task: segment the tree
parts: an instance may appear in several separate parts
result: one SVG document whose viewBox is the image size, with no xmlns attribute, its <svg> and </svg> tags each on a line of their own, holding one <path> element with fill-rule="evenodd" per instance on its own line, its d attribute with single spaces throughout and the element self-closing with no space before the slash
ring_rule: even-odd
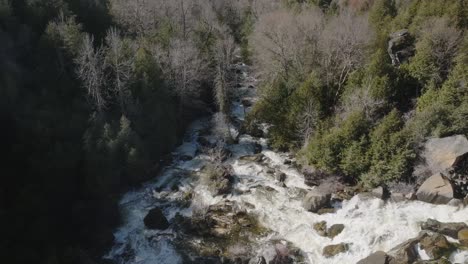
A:
<svg viewBox="0 0 468 264">
<path fill-rule="evenodd" d="M 106 108 L 107 100 L 107 92 L 104 86 L 104 84 L 103 50 L 100 48 L 95 49 L 93 36 L 85 34 L 82 45 L 75 60 L 77 67 L 76 72 L 92 103 L 96 108 L 98 112 L 102 112 Z"/>
<path fill-rule="evenodd" d="M 131 92 L 129 89 L 129 83 L 133 74 L 134 62 L 134 51 L 132 45 L 126 40 L 121 38 L 118 30 L 112 28 L 107 32 L 106 41 L 107 47 L 105 51 L 105 56 L 104 60 L 105 66 L 109 69 L 108 74 L 108 78 L 110 86 L 109 89 L 117 95 L 120 107 L 124 114 L 127 110 L 126 106 L 131 98 Z"/>
<path fill-rule="evenodd" d="M 216 63 L 215 92 L 215 98 L 220 112 L 227 114 L 229 110 L 229 91 L 233 84 L 233 75 L 231 69 L 233 58 L 233 53 L 235 48 L 235 44 L 233 38 L 227 34 L 224 34 L 218 41 L 216 48 L 216 52 L 215 57 Z"/>
</svg>

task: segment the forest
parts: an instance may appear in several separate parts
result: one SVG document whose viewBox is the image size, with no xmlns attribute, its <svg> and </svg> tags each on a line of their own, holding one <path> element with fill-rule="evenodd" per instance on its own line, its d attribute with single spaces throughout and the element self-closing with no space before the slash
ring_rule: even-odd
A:
<svg viewBox="0 0 468 264">
<path fill-rule="evenodd" d="M 188 124 L 197 118 L 216 113 L 219 123 L 227 123 L 230 92 L 237 82 L 229 66 L 240 61 L 252 66 L 260 83 L 258 90 L 260 98 L 247 118 L 246 131 L 255 131 L 260 123 L 270 123 L 267 139 L 273 148 L 283 151 L 292 151 L 303 164 L 312 166 L 325 175 L 339 175 L 349 182 L 370 188 L 381 185 L 415 184 L 414 165 L 420 157 L 421 147 L 427 138 L 460 134 L 468 136 L 468 2 L 460 0 L 112 0 L 0 0 L 0 93 L 1 139 L 6 153 L 0 188 L 0 259 L 5 263 L 102 263 L 101 256 L 112 246 L 114 229 L 121 223 L 117 202 L 124 192 L 155 176 L 170 159 L 170 153 L 181 141 Z"/>
</svg>

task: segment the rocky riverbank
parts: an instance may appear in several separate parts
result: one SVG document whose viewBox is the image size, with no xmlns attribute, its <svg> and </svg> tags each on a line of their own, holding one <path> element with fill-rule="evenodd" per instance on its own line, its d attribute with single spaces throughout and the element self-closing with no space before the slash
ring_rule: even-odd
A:
<svg viewBox="0 0 468 264">
<path fill-rule="evenodd" d="M 401 187 L 387 186 L 371 189 L 350 185 L 338 177 L 328 177 L 310 168 L 302 168 L 291 154 L 272 151 L 264 137 L 269 127 L 260 123 L 248 128 L 243 127 L 245 116 L 255 99 L 256 79 L 250 76 L 248 66 L 240 64 L 234 67 L 239 77 L 239 84 L 233 96 L 230 130 L 235 140 L 220 147 L 209 118 L 201 119 L 192 125 L 183 144 L 173 154 L 174 160 L 160 175 L 140 189 L 126 194 L 120 204 L 125 223 L 115 233 L 115 245 L 105 258 L 117 263 L 226 263 L 273 264 L 290 263 L 464 263 L 468 260 L 466 225 L 468 221 L 468 210 L 463 201 L 466 190 L 464 183 L 465 154 L 463 146 L 466 138 L 432 139 L 426 146 L 426 161 L 420 164 L 418 172 L 426 174 L 425 181 L 416 185 Z M 437 140 L 453 141 L 452 148 L 441 149 Z"/>
</svg>

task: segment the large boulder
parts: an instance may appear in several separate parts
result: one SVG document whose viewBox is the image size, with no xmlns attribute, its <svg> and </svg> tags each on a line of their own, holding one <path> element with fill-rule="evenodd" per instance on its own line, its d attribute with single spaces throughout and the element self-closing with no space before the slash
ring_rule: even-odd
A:
<svg viewBox="0 0 468 264">
<path fill-rule="evenodd" d="M 152 229 L 156 229 L 163 230 L 168 228 L 169 227 L 169 223 L 165 216 L 164 215 L 161 209 L 156 207 L 156 208 L 151 209 L 145 217 L 144 219 L 144 223 L 147 228 Z"/>
<path fill-rule="evenodd" d="M 390 57 L 393 65 L 397 66 L 405 61 L 414 54 L 414 50 L 413 39 L 406 28 L 393 33 L 390 35 L 390 39 L 388 43 L 388 48 L 387 50 Z"/>
<path fill-rule="evenodd" d="M 315 189 L 307 193 L 303 200 L 303 207 L 308 211 L 316 213 L 319 209 L 326 207 L 330 204 L 331 194 L 331 193 L 323 191 L 324 190 Z"/>
<path fill-rule="evenodd" d="M 461 222 L 447 223 L 440 222 L 436 220 L 432 219 L 428 219 L 427 221 L 421 224 L 421 228 L 422 230 L 426 230 L 438 233 L 457 239 L 458 237 L 458 233 L 460 230 L 468 228 L 467 224 Z"/>
<path fill-rule="evenodd" d="M 439 173 L 434 175 L 429 178 L 421 185 L 416 194 L 417 198 L 422 201 L 430 203 L 439 204 L 447 204 L 450 200 L 454 198 L 454 190 L 452 185 L 449 179 L 443 175 Z"/>
<path fill-rule="evenodd" d="M 322 255 L 328 258 L 332 257 L 338 254 L 346 252 L 349 248 L 349 244 L 343 243 L 339 243 L 341 244 L 329 245 L 328 245 L 323 248 Z"/>
<path fill-rule="evenodd" d="M 436 138 L 430 139 L 425 143 L 423 156 L 427 165 L 427 167 L 433 174 L 441 172 L 445 173 L 453 166 L 460 162 L 460 157 L 467 153 L 468 153 L 468 141 L 466 137 L 462 135 L 456 135 L 452 136 L 443 138 Z"/>
<path fill-rule="evenodd" d="M 334 237 L 338 235 L 344 230 L 345 226 L 342 224 L 333 224 L 327 231 L 327 235 L 328 237 L 333 239 Z"/>
<path fill-rule="evenodd" d="M 427 236 L 427 234 L 423 232 L 415 238 L 406 241 L 398 245 L 389 251 L 388 254 L 394 258 L 396 263 L 401 264 L 408 264 L 412 263 L 418 259 L 419 255 L 416 246 L 420 241 L 422 239 Z"/>
<path fill-rule="evenodd" d="M 390 256 L 385 253 L 386 252 L 380 251 L 376 251 L 378 252 L 373 253 L 367 257 L 357 262 L 357 264 L 394 264 L 394 262 L 393 257 Z"/>
</svg>

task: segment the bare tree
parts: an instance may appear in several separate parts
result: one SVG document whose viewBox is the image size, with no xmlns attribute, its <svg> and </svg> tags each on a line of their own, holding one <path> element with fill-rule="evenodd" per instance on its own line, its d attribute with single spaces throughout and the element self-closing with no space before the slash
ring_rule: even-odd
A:
<svg viewBox="0 0 468 264">
<path fill-rule="evenodd" d="M 229 110 L 229 99 L 230 89 L 233 84 L 233 75 L 231 70 L 230 70 L 233 59 L 233 55 L 235 47 L 234 39 L 226 32 L 218 41 L 216 48 L 216 52 L 215 57 L 216 63 L 215 92 L 216 103 L 217 103 L 220 112 L 227 114 Z"/>
<path fill-rule="evenodd" d="M 105 67 L 109 69 L 108 74 L 108 78 L 111 91 L 117 95 L 120 107 L 123 113 L 126 113 L 126 106 L 131 97 L 131 93 L 129 89 L 129 83 L 133 74 L 134 60 L 134 50 L 132 49 L 131 44 L 120 37 L 119 31 L 114 28 L 112 28 L 107 32 L 106 41 L 107 46 L 105 60 Z"/>
<path fill-rule="evenodd" d="M 103 55 L 102 47 L 95 49 L 93 42 L 94 42 L 93 37 L 88 34 L 86 34 L 83 39 L 82 46 L 75 60 L 77 67 L 76 71 L 79 78 L 82 82 L 82 84 L 87 91 L 88 96 L 99 112 L 101 112 L 106 106 L 106 99 L 107 93 L 103 86 L 104 80 Z"/>
<path fill-rule="evenodd" d="M 337 17 L 332 18 L 330 22 L 325 27 L 322 33 L 320 43 L 320 49 L 323 51 L 321 63 L 323 70 L 323 75 L 328 86 L 330 87 L 337 86 L 335 97 L 336 101 L 350 72 L 363 64 L 367 48 L 372 38 L 372 31 L 370 27 L 366 16 L 358 16 L 350 11 L 345 11 L 340 13 Z"/>
<path fill-rule="evenodd" d="M 298 116 L 298 121 L 297 119 L 298 127 L 299 137 L 302 141 L 304 145 L 308 143 L 311 137 L 315 131 L 315 128 L 319 120 L 319 114 L 317 110 L 317 107 L 313 99 L 309 99 L 311 100 L 308 100 L 305 106 L 303 113 Z"/>
<path fill-rule="evenodd" d="M 265 77 L 270 79 L 279 74 L 287 77 L 291 74 L 302 73 L 309 71 L 310 66 L 317 57 L 317 48 L 318 34 L 321 30 L 324 19 L 322 13 L 316 9 L 309 9 L 296 14 L 289 10 L 279 10 L 261 16 L 255 28 L 251 41 L 254 51 L 255 58 L 260 68 L 264 69 L 263 73 Z"/>
<path fill-rule="evenodd" d="M 435 62 L 439 69 L 437 72 L 439 81 L 447 76 L 451 68 L 453 59 L 457 51 L 461 38 L 461 31 L 450 25 L 450 21 L 446 18 L 433 18 L 424 23 L 419 31 L 422 38 L 422 40 L 415 45 L 418 48 L 426 43 L 430 45 Z"/>
<path fill-rule="evenodd" d="M 342 121 L 346 119 L 350 116 L 349 115 L 357 111 L 363 112 L 368 120 L 376 121 L 377 117 L 376 114 L 378 110 L 385 106 L 385 100 L 381 99 L 377 99 L 372 96 L 372 91 L 375 84 L 372 78 L 367 78 L 363 85 L 363 87 L 355 88 L 356 90 L 344 98 L 344 99 L 340 106 L 338 107 L 337 112 Z"/>
</svg>

